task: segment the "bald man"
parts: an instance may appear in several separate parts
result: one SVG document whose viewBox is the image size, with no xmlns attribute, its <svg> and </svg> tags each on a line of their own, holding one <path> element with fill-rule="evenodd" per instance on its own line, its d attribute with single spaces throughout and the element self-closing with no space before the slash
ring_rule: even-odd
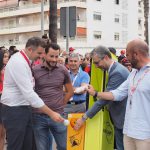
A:
<svg viewBox="0 0 150 150">
<path fill-rule="evenodd" d="M 112 92 L 99 92 L 97 93 L 91 85 L 88 90 L 89 94 L 93 96 L 97 96 L 98 99 L 102 99 L 115 101 L 119 101 L 124 99 L 128 97 L 126 109 L 125 119 L 123 132 L 124 134 L 124 146 L 125 150 L 150 150 L 150 116 L 149 118 L 150 112 L 150 65 L 149 52 L 149 48 L 147 44 L 143 41 L 139 39 L 137 39 L 132 41 L 127 45 L 126 54 L 128 59 L 131 63 L 133 68 L 135 68 L 130 74 L 126 81 L 118 88 L 115 90 L 110 91 Z M 77 121 L 75 128 L 76 129 L 78 129 L 78 123 Z"/>
</svg>

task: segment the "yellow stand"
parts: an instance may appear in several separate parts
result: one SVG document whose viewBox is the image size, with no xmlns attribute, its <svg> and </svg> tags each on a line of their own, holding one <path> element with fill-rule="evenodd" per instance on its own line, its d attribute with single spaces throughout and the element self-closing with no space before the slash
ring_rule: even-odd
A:
<svg viewBox="0 0 150 150">
<path fill-rule="evenodd" d="M 67 150 L 84 150 L 84 139 L 85 129 L 85 125 L 84 125 L 77 131 L 73 129 L 74 126 L 77 119 L 82 117 L 83 114 L 82 113 L 80 114 L 69 114 L 68 117 L 69 122 L 70 120 L 70 124 L 67 128 Z"/>
<path fill-rule="evenodd" d="M 86 122 L 85 137 L 85 141 L 84 150 L 114 150 L 114 128 L 112 124 L 109 115 L 109 113 L 106 106 L 105 108 L 98 113 L 97 114 L 96 116 L 91 119 L 87 120 Z M 92 64 L 91 79 L 91 83 L 97 91 L 101 91 L 103 90 L 104 72 L 99 69 L 95 68 L 95 65 Z M 93 97 L 90 96 L 89 103 L 89 108 L 91 108 L 93 106 L 94 102 Z M 113 54 L 112 56 L 115 61 L 116 59 L 116 58 Z"/>
</svg>

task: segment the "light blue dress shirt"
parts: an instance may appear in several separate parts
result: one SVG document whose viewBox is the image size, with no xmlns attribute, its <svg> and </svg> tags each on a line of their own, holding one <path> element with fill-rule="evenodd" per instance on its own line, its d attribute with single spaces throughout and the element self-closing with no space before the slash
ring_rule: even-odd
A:
<svg viewBox="0 0 150 150">
<path fill-rule="evenodd" d="M 73 87 L 80 87 L 82 83 L 84 83 L 89 84 L 90 78 L 88 74 L 89 73 L 87 73 L 80 68 L 79 69 L 77 75 L 74 75 L 70 70 L 70 76 L 72 83 L 74 81 Z M 73 99 L 73 101 L 85 101 L 86 99 L 86 93 L 82 94 L 74 94 Z"/>
<path fill-rule="evenodd" d="M 147 65 L 143 67 L 139 70 L 136 70 L 136 69 L 131 72 L 128 78 L 120 87 L 115 90 L 111 91 L 114 97 L 115 101 L 119 101 L 124 99 L 124 98 L 128 96 L 127 104 L 126 109 L 126 113 L 125 117 L 124 128 L 123 133 L 130 137 L 141 140 L 148 139 L 150 138 L 150 64 L 147 64 Z M 135 89 L 131 91 L 131 89 Z"/>
</svg>

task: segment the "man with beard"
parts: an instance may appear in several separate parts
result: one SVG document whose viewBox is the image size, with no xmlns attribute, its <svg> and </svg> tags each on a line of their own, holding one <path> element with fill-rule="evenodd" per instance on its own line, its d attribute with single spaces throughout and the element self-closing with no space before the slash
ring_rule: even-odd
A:
<svg viewBox="0 0 150 150">
<path fill-rule="evenodd" d="M 55 112 L 51 109 L 47 107 L 39 96 L 35 93 L 34 88 L 34 80 L 32 75 L 31 66 L 32 61 L 36 60 L 41 56 L 44 51 L 45 47 L 45 43 L 41 38 L 37 37 L 33 37 L 29 39 L 28 40 L 24 50 L 22 50 L 12 56 L 7 64 L 5 69 L 4 82 L 3 91 L 1 99 L 2 107 L 2 119 L 4 126 L 6 130 L 7 140 L 7 150 L 31 150 L 32 148 L 32 110 L 31 106 L 35 108 L 38 108 L 44 115 L 44 113 L 52 119 L 57 122 L 61 123 L 65 120 L 59 114 Z"/>
<path fill-rule="evenodd" d="M 129 74 L 129 72 L 124 66 L 119 63 L 114 61 L 111 56 L 111 54 L 108 48 L 103 46 L 98 46 L 92 51 L 91 55 L 94 63 L 96 67 L 105 71 L 108 71 L 108 81 L 107 85 L 106 90 L 107 91 L 113 90 L 120 86 L 127 78 Z M 125 113 L 127 99 L 125 99 L 122 101 L 116 102 L 106 101 L 101 99 L 101 102 L 100 100 L 96 101 L 93 107 L 87 111 L 83 117 L 77 121 L 78 126 L 79 124 L 78 128 L 82 125 L 87 118 L 92 118 L 106 105 L 108 105 L 109 110 L 111 119 L 114 125 L 115 129 L 115 135 L 117 150 L 124 150 L 123 141 L 123 128 Z M 95 99 L 97 96 L 97 94 L 95 94 Z"/>
<path fill-rule="evenodd" d="M 35 79 L 35 90 L 37 93 L 49 108 L 63 116 L 63 111 L 65 103 L 66 104 L 73 94 L 73 88 L 70 79 L 68 71 L 66 68 L 58 63 L 57 62 L 59 55 L 60 48 L 59 45 L 51 43 L 46 47 L 45 52 L 46 52 L 45 57 L 45 61 L 43 64 L 36 66 L 33 68 L 33 72 Z M 33 126 L 37 150 L 52 150 L 52 138 L 53 140 L 52 134 L 54 137 L 57 145 L 57 149 L 60 150 L 66 150 L 66 128 L 63 124 L 54 122 L 52 119 L 38 110 L 33 110 Z M 63 86 L 65 89 L 66 93 L 63 92 Z"/>
<path fill-rule="evenodd" d="M 89 73 L 87 73 L 81 69 L 80 64 L 80 58 L 79 54 L 75 53 L 73 53 L 69 55 L 68 61 L 69 69 L 69 73 L 72 83 L 74 90 L 74 94 L 73 96 L 67 104 L 64 110 L 64 111 L 66 115 L 70 113 L 82 113 L 86 111 L 86 95 L 85 86 L 89 84 L 90 78 L 88 74 Z"/>
<path fill-rule="evenodd" d="M 150 73 L 150 65 L 149 52 L 149 48 L 147 44 L 143 41 L 139 39 L 137 39 L 128 43 L 127 47 L 126 52 L 127 59 L 131 62 L 132 67 L 135 68 L 130 74 L 126 81 L 118 88 L 115 90 L 110 91 L 112 92 L 99 92 L 97 93 L 92 86 L 89 86 L 88 92 L 92 95 L 94 96 L 96 94 L 98 99 L 102 99 L 116 101 L 114 102 L 120 101 L 127 97 L 128 97 L 125 118 L 123 133 L 124 133 L 124 144 L 125 150 L 149 150 L 150 148 L 150 116 L 149 118 L 150 110 L 150 79 L 149 81 Z M 77 125 L 76 128 L 78 128 Z"/>
</svg>

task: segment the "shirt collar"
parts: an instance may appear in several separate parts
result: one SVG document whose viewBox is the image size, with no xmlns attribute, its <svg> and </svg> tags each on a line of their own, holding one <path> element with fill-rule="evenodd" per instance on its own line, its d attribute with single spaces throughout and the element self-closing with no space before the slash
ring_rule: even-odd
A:
<svg viewBox="0 0 150 150">
<path fill-rule="evenodd" d="M 41 68 L 44 68 L 49 70 L 51 70 L 47 67 L 46 62 L 45 62 L 41 64 Z M 54 69 L 59 67 L 59 66 L 58 62 L 55 67 L 51 69 L 53 70 L 54 70 Z"/>
<path fill-rule="evenodd" d="M 108 74 L 109 73 L 115 61 L 112 61 L 112 62 L 108 70 Z"/>
<path fill-rule="evenodd" d="M 146 67 L 150 67 L 150 61 L 147 65 L 146 63 Z"/>
<path fill-rule="evenodd" d="M 30 63 L 30 65 L 31 65 L 33 61 L 29 59 L 29 58 L 23 49 L 22 51 L 24 54 L 28 59 Z"/>
<path fill-rule="evenodd" d="M 81 69 L 80 66 L 77 73 L 77 74 L 80 73 Z M 71 70 L 68 71 L 70 72 L 68 73 L 73 74 Z"/>
<path fill-rule="evenodd" d="M 146 68 L 150 68 L 150 62 L 148 63 L 139 70 L 140 71 L 141 70 L 145 70 Z"/>
</svg>

